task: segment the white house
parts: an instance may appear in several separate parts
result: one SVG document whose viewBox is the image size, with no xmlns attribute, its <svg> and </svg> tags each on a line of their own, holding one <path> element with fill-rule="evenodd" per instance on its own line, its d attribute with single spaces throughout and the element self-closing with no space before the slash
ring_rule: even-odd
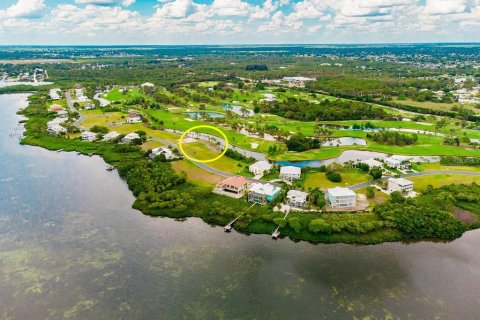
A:
<svg viewBox="0 0 480 320">
<path fill-rule="evenodd" d="M 157 147 L 159 148 L 154 148 L 150 154 L 149 157 L 153 159 L 154 158 L 163 154 L 166 160 L 168 160 L 176 158 L 176 156 L 169 148 L 161 147 Z"/>
<path fill-rule="evenodd" d="M 370 168 L 370 169 L 374 167 L 378 167 L 383 168 L 383 163 L 379 161 L 372 158 L 369 159 L 360 161 L 362 163 L 367 164 Z"/>
<path fill-rule="evenodd" d="M 388 181 L 388 191 L 391 192 L 397 191 L 406 194 L 413 192 L 413 190 L 414 182 L 408 180 L 403 178 L 389 178 Z"/>
<path fill-rule="evenodd" d="M 121 135 L 118 132 L 114 131 L 108 133 L 103 136 L 103 141 L 110 141 L 116 138 Z"/>
<path fill-rule="evenodd" d="M 47 130 L 49 134 L 54 135 L 64 134 L 67 133 L 67 129 L 66 128 L 61 126 L 58 124 L 54 124 L 50 126 L 49 126 Z"/>
<path fill-rule="evenodd" d="M 146 82 L 146 83 L 141 84 L 142 89 L 143 88 L 147 87 L 152 88 L 155 86 L 153 83 Z"/>
<path fill-rule="evenodd" d="M 68 112 L 66 110 L 62 110 L 57 112 L 58 117 L 63 118 L 68 118 Z"/>
<path fill-rule="evenodd" d="M 55 125 L 59 125 L 68 121 L 68 118 L 62 117 L 58 117 L 48 122 L 47 123 L 47 128 L 51 128 L 50 127 Z"/>
<path fill-rule="evenodd" d="M 286 196 L 289 204 L 294 207 L 302 207 L 306 205 L 308 196 L 308 193 L 296 190 L 289 190 Z"/>
<path fill-rule="evenodd" d="M 288 181 L 292 181 L 300 179 L 301 175 L 301 168 L 292 166 L 285 166 L 280 168 L 280 179 Z"/>
<path fill-rule="evenodd" d="M 260 183 L 253 183 L 248 190 L 248 201 L 256 203 L 261 204 L 272 201 L 280 191 L 280 188 L 268 183 L 264 184 Z"/>
<path fill-rule="evenodd" d="M 87 103 L 83 108 L 86 110 L 90 110 L 95 109 L 95 105 L 91 103 Z"/>
<path fill-rule="evenodd" d="M 52 88 L 54 89 L 50 89 L 49 92 L 50 99 L 55 100 L 59 100 L 60 98 L 60 94 L 59 96 L 60 89 L 58 88 Z"/>
<path fill-rule="evenodd" d="M 273 165 L 266 161 L 259 161 L 249 166 L 249 172 L 257 176 L 258 175 L 262 175 L 267 172 L 271 170 L 273 167 Z"/>
<path fill-rule="evenodd" d="M 84 141 L 89 141 L 91 142 L 97 140 L 97 134 L 93 132 L 87 131 L 85 131 L 81 133 L 81 139 Z"/>
<path fill-rule="evenodd" d="M 142 117 L 138 115 L 134 114 L 128 114 L 130 115 L 126 118 L 126 122 L 129 124 L 141 123 L 142 121 Z"/>
<path fill-rule="evenodd" d="M 84 94 L 83 89 L 75 89 L 75 94 L 77 103 L 78 102 L 85 102 L 89 100 Z"/>
<path fill-rule="evenodd" d="M 407 157 L 397 156 L 392 156 L 390 157 L 385 159 L 385 163 L 386 163 L 388 167 L 398 169 L 407 169 L 411 167 L 411 164 L 408 158 Z"/>
<path fill-rule="evenodd" d="M 133 141 L 133 140 L 140 139 L 140 136 L 136 133 L 131 133 L 127 134 L 124 138 L 122 138 L 121 142 L 124 143 L 129 143 Z"/>
<path fill-rule="evenodd" d="M 329 205 L 333 208 L 350 208 L 356 206 L 356 196 L 355 192 L 348 188 L 336 187 L 337 188 L 327 189 L 327 198 Z"/>
</svg>

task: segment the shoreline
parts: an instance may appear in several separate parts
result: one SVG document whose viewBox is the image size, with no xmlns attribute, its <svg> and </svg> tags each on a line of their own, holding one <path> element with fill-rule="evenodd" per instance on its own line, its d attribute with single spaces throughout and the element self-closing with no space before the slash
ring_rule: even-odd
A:
<svg viewBox="0 0 480 320">
<path fill-rule="evenodd" d="M 127 155 L 122 155 L 115 152 L 115 145 L 98 143 L 88 143 L 81 141 L 49 136 L 45 134 L 33 134 L 29 131 L 34 123 L 41 123 L 47 120 L 33 113 L 34 109 L 38 111 L 47 109 L 42 105 L 31 101 L 35 96 L 30 95 L 31 99 L 27 95 L 28 105 L 22 113 L 27 119 L 25 136 L 20 143 L 44 148 L 50 150 L 62 150 L 67 152 L 71 151 L 90 156 L 97 155 L 101 157 L 105 163 L 118 166 L 117 172 L 126 183 L 136 199 L 132 206 L 146 215 L 170 217 L 176 219 L 183 219 L 191 217 L 199 218 L 210 225 L 224 226 L 237 214 L 246 208 L 249 203 L 244 200 L 234 200 L 214 194 L 207 188 L 196 186 L 186 181 L 173 188 L 171 192 L 180 193 L 178 205 L 188 205 L 183 210 L 179 210 L 176 204 L 169 204 L 161 209 L 151 205 L 132 184 L 132 176 L 127 167 L 144 167 L 148 170 L 156 170 L 157 166 L 163 170 L 172 170 L 169 163 L 158 163 L 149 161 L 139 152 L 133 151 Z M 409 240 L 400 231 L 392 227 L 381 227 L 365 233 L 355 234 L 344 231 L 337 233 L 319 234 L 304 229 L 300 232 L 290 226 L 292 218 L 289 218 L 281 228 L 281 237 L 287 237 L 294 241 L 306 241 L 313 243 L 378 244 L 386 242 L 395 242 Z M 239 233 L 247 234 L 271 234 L 278 227 L 274 221 L 279 215 L 266 206 L 253 208 L 248 220 L 236 222 L 233 226 Z M 305 224 L 326 215 L 318 213 L 292 213 L 291 216 L 298 221 L 302 219 L 307 219 Z M 373 218 L 372 213 L 355 213 L 353 221 L 369 217 Z M 341 217 L 343 213 L 335 214 L 329 213 L 328 216 L 337 216 Z M 427 238 L 419 241 L 427 241 L 432 240 Z M 28 113 L 32 113 L 34 116 L 28 117 Z M 174 173 L 171 177 L 179 177 Z M 187 209 L 195 207 L 195 211 Z"/>
</svg>

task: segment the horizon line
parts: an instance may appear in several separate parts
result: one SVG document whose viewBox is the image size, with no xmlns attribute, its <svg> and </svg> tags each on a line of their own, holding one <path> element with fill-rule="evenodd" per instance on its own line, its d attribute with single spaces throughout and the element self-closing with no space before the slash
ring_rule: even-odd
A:
<svg viewBox="0 0 480 320">
<path fill-rule="evenodd" d="M 83 47 L 114 47 L 123 46 L 140 47 L 145 46 L 150 47 L 159 46 L 157 47 L 168 46 L 193 46 L 191 47 L 200 46 L 304 46 L 327 45 L 340 45 L 338 46 L 347 45 L 404 45 L 451 44 L 480 44 L 480 41 L 464 41 L 460 42 L 450 41 L 444 42 L 379 42 L 351 43 L 347 42 L 343 43 L 237 43 L 223 44 L 219 43 L 213 44 L 151 44 L 0 44 L 0 47 L 12 47 L 16 46 L 19 47 L 70 47 L 74 46 Z"/>
</svg>

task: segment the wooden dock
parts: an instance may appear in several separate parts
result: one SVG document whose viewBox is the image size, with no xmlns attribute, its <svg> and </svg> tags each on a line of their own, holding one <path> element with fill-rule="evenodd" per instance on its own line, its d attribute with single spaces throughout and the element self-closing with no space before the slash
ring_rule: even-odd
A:
<svg viewBox="0 0 480 320">
<path fill-rule="evenodd" d="M 279 225 L 272 234 L 272 239 L 276 240 L 280 236 L 281 232 L 279 231 L 280 227 Z M 285 214 L 284 219 L 286 219 L 290 211 L 289 211 Z"/>
<path fill-rule="evenodd" d="M 248 208 L 235 218 L 231 221 L 224 227 L 224 231 L 228 233 L 229 231 L 230 233 L 233 227 L 231 226 L 246 212 L 256 204 L 254 204 Z"/>
</svg>

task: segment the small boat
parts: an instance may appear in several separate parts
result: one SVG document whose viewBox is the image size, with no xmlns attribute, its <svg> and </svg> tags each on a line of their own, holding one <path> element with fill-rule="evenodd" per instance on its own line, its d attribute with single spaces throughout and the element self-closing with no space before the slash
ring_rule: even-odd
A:
<svg viewBox="0 0 480 320">
<path fill-rule="evenodd" d="M 280 235 L 280 231 L 276 230 L 272 235 L 272 239 L 277 240 Z"/>
<path fill-rule="evenodd" d="M 114 169 L 114 167 L 110 165 L 107 165 L 106 168 L 107 171 L 113 171 Z"/>
<path fill-rule="evenodd" d="M 60 149 L 56 151 L 59 153 L 61 152 L 64 151 L 64 149 Z"/>
<path fill-rule="evenodd" d="M 224 231 L 227 232 L 231 232 L 232 228 L 232 226 L 230 225 L 228 225 L 224 227 Z"/>
</svg>

